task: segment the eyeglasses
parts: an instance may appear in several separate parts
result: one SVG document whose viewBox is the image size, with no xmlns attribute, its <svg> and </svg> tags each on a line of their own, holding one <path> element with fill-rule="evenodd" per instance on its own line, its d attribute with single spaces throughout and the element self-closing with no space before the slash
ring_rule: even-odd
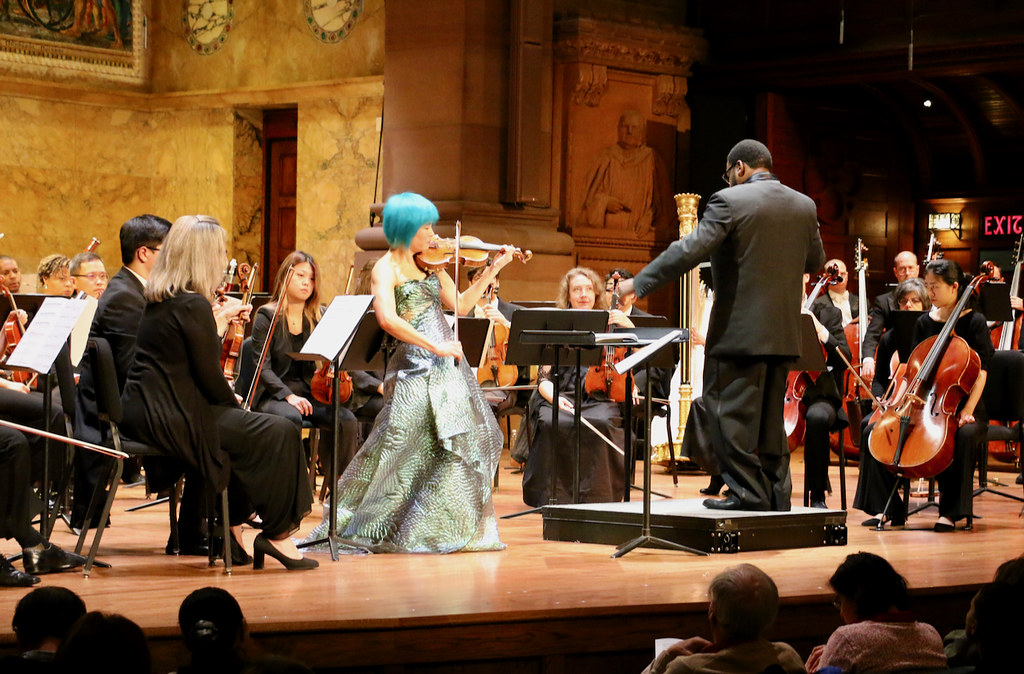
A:
<svg viewBox="0 0 1024 674">
<path fill-rule="evenodd" d="M 730 173 L 741 164 L 741 160 L 737 160 L 735 163 L 728 167 L 725 173 L 723 173 L 721 177 L 726 184 L 731 186 L 730 177 Z"/>
<path fill-rule="evenodd" d="M 91 282 L 95 282 L 99 280 L 107 280 L 108 276 L 106 272 L 92 272 L 85 274 L 76 274 L 72 276 L 79 278 L 87 278 Z"/>
</svg>

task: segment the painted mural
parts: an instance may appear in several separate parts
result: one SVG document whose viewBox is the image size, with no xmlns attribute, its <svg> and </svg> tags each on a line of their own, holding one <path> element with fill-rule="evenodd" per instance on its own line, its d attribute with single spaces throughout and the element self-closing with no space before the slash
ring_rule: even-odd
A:
<svg viewBox="0 0 1024 674">
<path fill-rule="evenodd" d="M 132 51 L 133 25 L 133 0 L 0 0 L 0 33 L 14 37 L 36 40 L 42 40 L 86 47 Z"/>
</svg>

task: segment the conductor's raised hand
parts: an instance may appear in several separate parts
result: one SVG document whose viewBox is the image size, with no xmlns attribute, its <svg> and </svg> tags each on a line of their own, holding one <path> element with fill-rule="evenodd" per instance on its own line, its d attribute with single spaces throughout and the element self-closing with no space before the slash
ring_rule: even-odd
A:
<svg viewBox="0 0 1024 674">
<path fill-rule="evenodd" d="M 621 279 L 618 283 L 618 291 L 620 298 L 624 298 L 630 295 L 635 295 L 634 282 L 634 278 L 630 278 L 626 279 Z"/>
</svg>

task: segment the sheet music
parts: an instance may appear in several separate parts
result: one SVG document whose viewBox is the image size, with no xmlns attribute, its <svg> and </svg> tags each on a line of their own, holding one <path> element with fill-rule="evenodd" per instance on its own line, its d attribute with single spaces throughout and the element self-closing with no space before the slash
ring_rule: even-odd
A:
<svg viewBox="0 0 1024 674">
<path fill-rule="evenodd" d="M 333 360 L 341 348 L 347 345 L 374 298 L 372 295 L 342 295 L 334 298 L 299 353 L 309 356 L 318 356 L 326 360 Z M 343 336 L 345 341 L 339 345 L 339 336 Z"/>
<path fill-rule="evenodd" d="M 89 296 L 83 299 L 69 299 L 54 297 L 45 300 L 29 325 L 24 335 L 7 362 L 9 366 L 26 368 L 41 374 L 47 374 L 63 346 L 72 336 L 72 363 L 77 364 L 83 355 L 92 319 L 95 313 L 97 305 L 96 299 Z"/>
</svg>

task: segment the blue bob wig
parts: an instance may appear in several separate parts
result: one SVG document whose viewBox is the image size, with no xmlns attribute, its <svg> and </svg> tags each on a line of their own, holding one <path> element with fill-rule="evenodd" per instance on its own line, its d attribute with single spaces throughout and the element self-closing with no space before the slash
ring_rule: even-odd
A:
<svg viewBox="0 0 1024 674">
<path fill-rule="evenodd" d="M 387 201 L 383 210 L 383 224 L 384 234 L 389 245 L 393 247 L 403 247 L 407 248 L 418 231 L 423 225 L 436 223 L 440 217 L 435 205 L 423 196 L 409 191 L 391 196 Z"/>
</svg>

